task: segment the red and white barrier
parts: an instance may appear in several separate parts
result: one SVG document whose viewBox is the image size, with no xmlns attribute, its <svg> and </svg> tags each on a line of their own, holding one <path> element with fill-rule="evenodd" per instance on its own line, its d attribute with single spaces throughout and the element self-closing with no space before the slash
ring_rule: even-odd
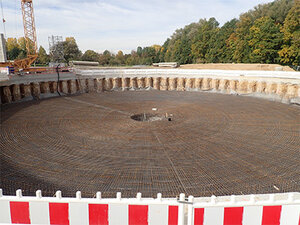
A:
<svg viewBox="0 0 300 225">
<path fill-rule="evenodd" d="M 175 199 L 163 199 L 159 193 L 156 199 L 150 198 L 142 198 L 139 192 L 137 198 L 127 199 L 121 197 L 121 193 L 117 193 L 116 199 L 102 199 L 99 191 L 94 199 L 81 198 L 81 192 L 76 192 L 76 198 L 62 198 L 60 190 L 56 193 L 56 197 L 42 197 L 40 191 L 37 191 L 36 197 L 23 197 L 21 190 L 18 190 L 16 196 L 3 196 L 0 188 L 0 224 L 13 224 L 84 225 L 195 225 L 300 225 L 300 193 L 293 193 L 262 195 L 231 196 L 203 198 L 193 198 L 191 195 L 187 201 L 185 201 L 185 194 L 181 194 L 179 200 Z"/>
<path fill-rule="evenodd" d="M 122 199 L 119 192 L 116 199 L 101 199 L 99 192 L 98 197 L 94 199 L 82 199 L 79 191 L 76 198 L 62 198 L 59 190 L 54 198 L 41 197 L 41 192 L 37 192 L 37 197 L 23 197 L 21 191 L 17 191 L 17 196 L 0 196 L 0 224 L 37 224 L 42 225 L 46 224 L 65 225 L 184 225 L 178 221 L 183 221 L 183 217 L 179 215 L 180 207 L 176 199 L 162 200 L 160 193 L 157 199 L 142 199 L 140 192 L 135 199 Z"/>
<path fill-rule="evenodd" d="M 238 201 L 236 200 L 238 196 L 231 196 L 231 198 L 226 201 L 222 200 L 218 201 L 216 197 L 212 197 L 206 202 L 201 202 L 195 203 L 192 196 L 188 200 L 194 204 L 189 207 L 189 214 L 188 225 L 300 225 L 300 197 L 299 193 L 288 193 L 286 199 L 281 199 L 275 200 L 275 195 L 273 194 L 266 196 L 269 198 L 259 201 L 260 197 L 265 199 L 266 195 L 254 196 Z"/>
<path fill-rule="evenodd" d="M 280 205 L 278 206 L 259 206 L 237 207 L 229 207 L 199 208 L 195 208 L 194 215 L 194 225 L 256 225 L 300 225 L 299 216 L 300 209 L 300 205 L 287 205 L 282 206 Z"/>
</svg>

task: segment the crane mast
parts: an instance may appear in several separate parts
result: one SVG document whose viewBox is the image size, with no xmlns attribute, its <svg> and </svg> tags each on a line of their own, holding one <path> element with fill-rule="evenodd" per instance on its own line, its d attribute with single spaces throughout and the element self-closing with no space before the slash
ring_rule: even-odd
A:
<svg viewBox="0 0 300 225">
<path fill-rule="evenodd" d="M 37 46 L 37 40 L 35 24 L 34 15 L 33 4 L 32 0 L 21 0 L 21 4 L 23 19 L 24 32 L 26 45 L 27 55 L 27 57 L 23 59 L 17 60 L 14 61 L 14 67 L 24 70 L 29 69 L 31 65 L 36 59 L 38 57 Z"/>
<path fill-rule="evenodd" d="M 32 0 L 21 0 L 22 13 L 23 17 L 24 32 L 26 41 L 26 47 L 28 55 L 36 55 L 37 53 L 37 40 L 35 24 Z"/>
</svg>

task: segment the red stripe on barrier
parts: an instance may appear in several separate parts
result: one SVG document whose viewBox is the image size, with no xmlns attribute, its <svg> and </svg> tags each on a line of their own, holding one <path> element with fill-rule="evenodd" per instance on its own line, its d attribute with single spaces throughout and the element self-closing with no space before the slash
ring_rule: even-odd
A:
<svg viewBox="0 0 300 225">
<path fill-rule="evenodd" d="M 29 208 L 29 202 L 10 202 L 11 221 L 14 224 L 29 224 L 31 223 L 30 219 Z"/>
<path fill-rule="evenodd" d="M 243 215 L 243 207 L 228 207 L 224 208 L 224 225 L 242 225 Z"/>
<path fill-rule="evenodd" d="M 195 208 L 194 215 L 194 225 L 203 225 L 204 219 L 204 208 Z"/>
<path fill-rule="evenodd" d="M 50 220 L 50 224 L 57 225 L 69 225 L 69 207 L 68 203 L 49 203 L 49 210 Z"/>
<path fill-rule="evenodd" d="M 262 225 L 280 225 L 280 219 L 282 206 L 264 206 L 263 209 Z"/>
<path fill-rule="evenodd" d="M 89 204 L 89 224 L 92 225 L 108 225 L 108 204 Z M 117 216 L 119 215 L 114 215 Z"/>
<path fill-rule="evenodd" d="M 178 225 L 178 206 L 169 206 L 168 219 L 168 225 Z"/>
<path fill-rule="evenodd" d="M 129 205 L 129 225 L 148 225 L 148 206 L 146 205 Z"/>
</svg>

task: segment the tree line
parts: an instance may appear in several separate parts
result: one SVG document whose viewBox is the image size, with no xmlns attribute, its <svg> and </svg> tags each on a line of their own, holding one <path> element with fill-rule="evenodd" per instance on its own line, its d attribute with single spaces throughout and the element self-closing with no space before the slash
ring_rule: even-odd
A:
<svg viewBox="0 0 300 225">
<path fill-rule="evenodd" d="M 171 37 L 166 40 L 162 46 L 156 45 L 145 47 L 139 47 L 128 54 L 124 54 L 121 50 L 116 54 L 106 50 L 102 53 L 98 53 L 93 50 L 88 50 L 82 53 L 73 37 L 68 38 L 63 42 L 64 56 L 66 62 L 73 60 L 96 61 L 103 66 L 142 65 L 150 65 L 156 62 L 164 62 L 175 61 L 181 64 L 198 63 L 276 63 L 299 66 L 300 64 L 300 0 L 276 0 L 273 2 L 259 5 L 245 13 L 241 14 L 238 19 L 232 19 L 220 27 L 218 22 L 215 18 L 201 19 L 196 23 L 192 23 L 182 28 L 175 31 Z M 8 59 L 23 58 L 26 54 L 25 42 L 24 38 L 7 38 L 7 45 Z M 44 48 L 40 47 L 37 63 L 42 64 L 46 64 L 51 60 Z"/>
</svg>

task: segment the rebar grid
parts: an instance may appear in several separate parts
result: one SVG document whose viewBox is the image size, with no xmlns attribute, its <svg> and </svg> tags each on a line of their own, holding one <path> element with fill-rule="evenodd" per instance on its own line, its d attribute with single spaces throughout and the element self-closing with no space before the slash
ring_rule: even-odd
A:
<svg viewBox="0 0 300 225">
<path fill-rule="evenodd" d="M 196 196 L 267 193 L 300 191 L 300 169 L 299 165 L 300 151 L 300 111 L 298 107 L 247 97 L 192 92 L 132 91 L 128 92 L 114 92 L 94 93 L 7 105 L 1 107 L 0 162 L 0 188 L 4 189 L 4 194 L 14 194 L 16 189 L 23 189 L 25 195 L 32 195 L 37 189 L 41 189 L 45 196 L 53 196 L 58 189 L 62 190 L 64 196 L 74 196 L 77 190 L 82 190 L 83 196 L 92 197 L 98 191 L 102 192 L 104 197 L 114 197 L 116 192 L 122 192 L 123 197 L 134 197 L 137 192 L 142 192 L 144 197 L 153 197 L 160 192 L 166 197 L 173 197 L 181 193 Z M 129 116 L 140 113 L 153 113 L 151 108 L 157 108 L 159 114 L 173 114 L 172 121 L 165 120 L 149 122 L 141 122 L 133 120 Z"/>
</svg>

